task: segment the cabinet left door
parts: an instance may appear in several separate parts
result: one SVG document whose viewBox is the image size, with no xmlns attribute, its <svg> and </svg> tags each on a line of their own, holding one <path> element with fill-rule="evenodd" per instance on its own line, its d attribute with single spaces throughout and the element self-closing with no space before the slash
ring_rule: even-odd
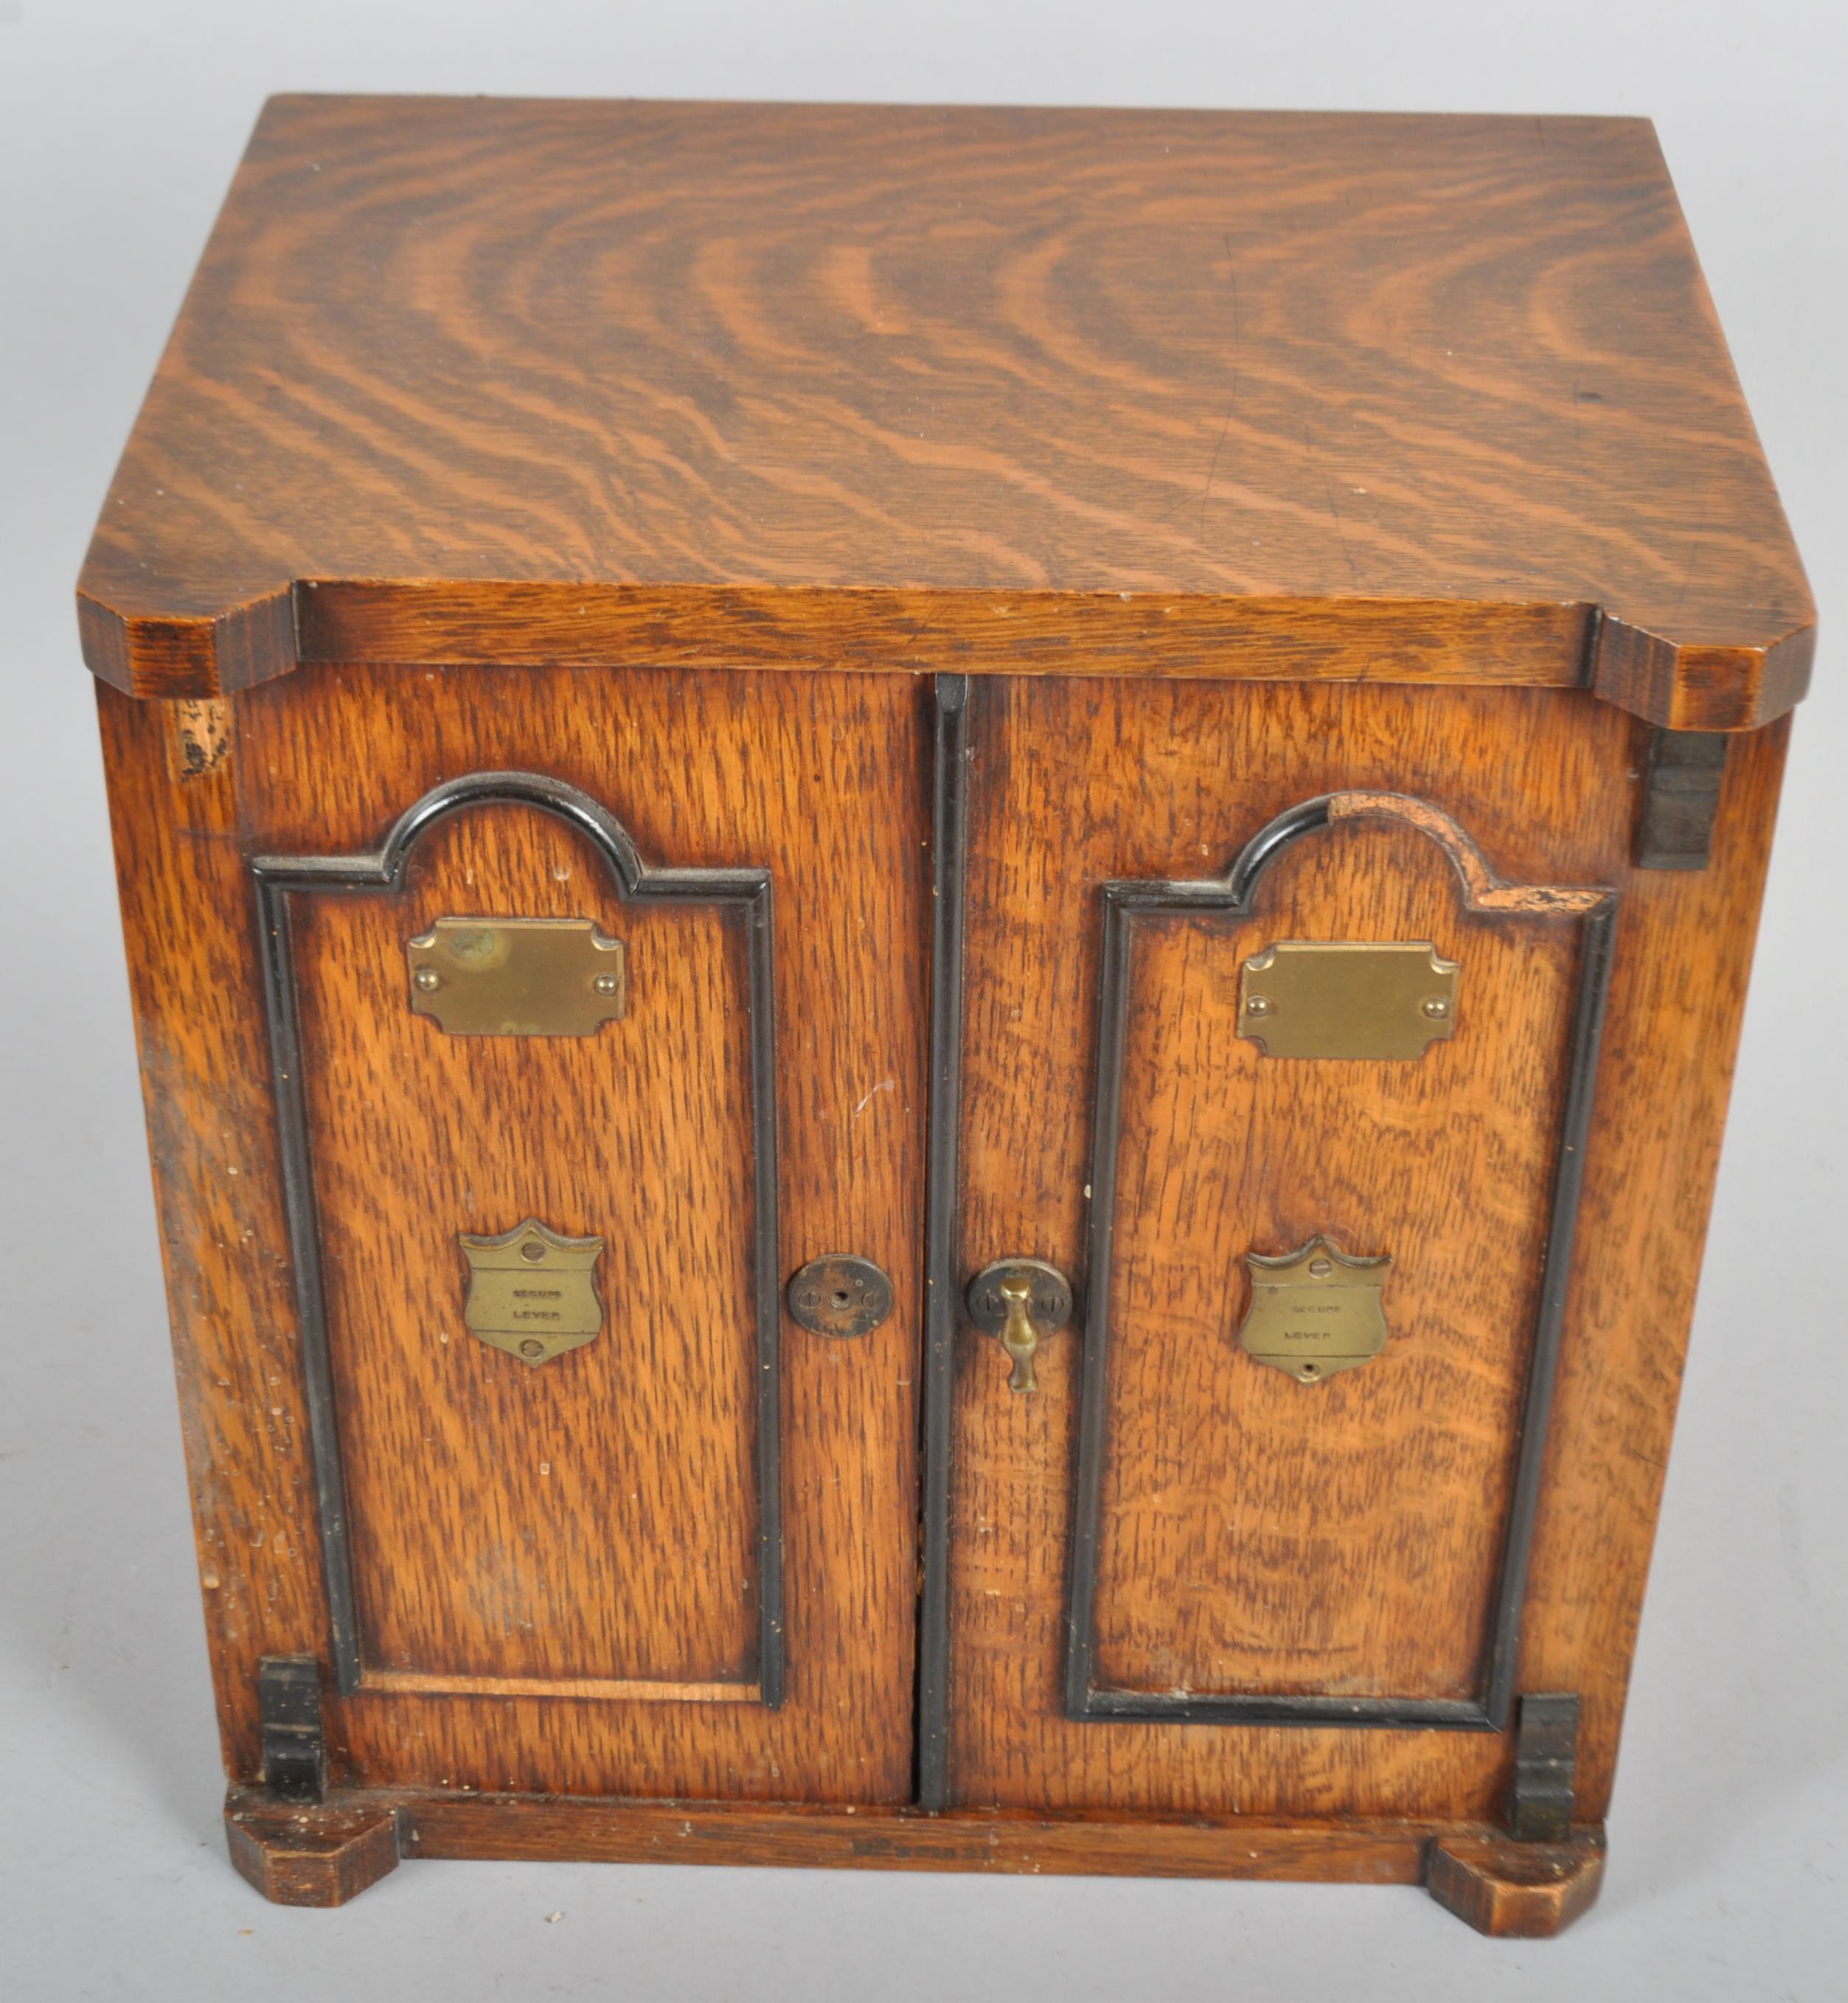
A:
<svg viewBox="0 0 1848 2003">
<path fill-rule="evenodd" d="M 910 678 L 603 669 L 412 670 L 308 667 L 211 709 L 101 696 L 121 885 L 206 1598 L 230 1772 L 255 1776 L 258 1661 L 307 1653 L 323 1663 L 334 1772 L 349 1785 L 754 1799 L 896 1801 L 910 1791 L 916 1582 L 914 1468 L 929 921 L 927 722 Z M 870 1333 L 813 1333 L 785 1310 L 788 1277 L 828 1253 L 872 1260 L 891 1281 L 892 1309 Z"/>
</svg>

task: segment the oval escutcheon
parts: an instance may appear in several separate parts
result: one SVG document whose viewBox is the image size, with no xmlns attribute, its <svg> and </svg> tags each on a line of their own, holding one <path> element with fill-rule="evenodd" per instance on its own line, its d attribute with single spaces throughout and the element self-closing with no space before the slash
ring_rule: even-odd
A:
<svg viewBox="0 0 1848 2003">
<path fill-rule="evenodd" d="M 858 1338 L 872 1334 L 889 1315 L 893 1304 L 893 1289 L 889 1276 L 873 1262 L 854 1255 L 830 1254 L 811 1261 L 798 1270 L 788 1282 L 785 1296 L 792 1318 L 814 1334 L 836 1338 Z"/>
</svg>

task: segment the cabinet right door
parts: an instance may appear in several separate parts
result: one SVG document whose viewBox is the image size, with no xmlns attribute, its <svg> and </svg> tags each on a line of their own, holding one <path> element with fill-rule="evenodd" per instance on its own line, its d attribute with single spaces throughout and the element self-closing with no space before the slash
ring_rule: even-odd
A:
<svg viewBox="0 0 1848 2003">
<path fill-rule="evenodd" d="M 1723 819 L 1710 869 L 1672 876 L 1630 867 L 1643 725 L 1584 694 L 1552 690 L 1042 680 L 971 685 L 959 1277 L 1004 1257 L 1044 1259 L 1071 1278 L 1078 1306 L 1018 1393 L 1001 1345 L 966 1324 L 958 1341 L 952 1429 L 948 1795 L 967 1804 L 1450 1819 L 1493 1815 L 1506 1779 L 1514 1700 L 1531 1689 L 1577 1691 L 1585 1703 L 1580 1812 L 1601 1813 L 1699 1250 L 1762 857 L 1755 813 Z M 1780 733 L 1736 746 L 1728 799 L 1774 783 Z"/>
</svg>

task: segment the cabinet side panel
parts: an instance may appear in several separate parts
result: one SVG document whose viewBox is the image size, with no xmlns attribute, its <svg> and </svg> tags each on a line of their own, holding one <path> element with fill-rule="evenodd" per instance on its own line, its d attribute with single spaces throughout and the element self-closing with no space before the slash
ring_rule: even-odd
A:
<svg viewBox="0 0 1848 2003">
<path fill-rule="evenodd" d="M 1592 1821 L 1608 1813 L 1626 1696 L 1683 1372 L 1790 732 L 1787 717 L 1732 742 L 1707 868 L 1695 872 L 1637 869 L 1626 876 L 1595 1126 L 1587 1149 L 1581 1232 L 1539 1515 L 1520 1681 L 1528 1690 L 1585 1689 L 1574 1789 L 1576 1812 Z M 1684 1645 L 1703 1648 L 1710 1637 L 1693 1633 Z"/>
</svg>

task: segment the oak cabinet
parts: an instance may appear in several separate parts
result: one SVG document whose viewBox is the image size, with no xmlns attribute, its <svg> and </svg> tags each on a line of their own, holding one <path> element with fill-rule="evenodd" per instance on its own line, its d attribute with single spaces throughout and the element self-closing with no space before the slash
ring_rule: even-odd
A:
<svg viewBox="0 0 1848 2003">
<path fill-rule="evenodd" d="M 407 1855 L 644 1858 L 1417 1880 L 1488 1931 L 1553 1931 L 1595 1896 L 1619 1727 L 1788 725 L 1812 645 L 1809 600 L 1647 128 L 1632 123 L 287 99 L 267 109 L 120 470 L 79 592 L 102 718 L 237 1862 L 273 1898 L 336 1904 Z"/>
</svg>

